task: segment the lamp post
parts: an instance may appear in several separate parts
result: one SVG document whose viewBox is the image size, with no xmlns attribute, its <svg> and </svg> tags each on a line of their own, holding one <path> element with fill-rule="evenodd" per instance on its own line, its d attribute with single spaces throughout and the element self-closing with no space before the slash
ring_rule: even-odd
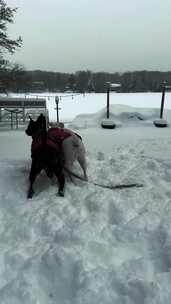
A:
<svg viewBox="0 0 171 304">
<path fill-rule="evenodd" d="M 111 83 L 109 82 L 105 83 L 107 84 L 107 108 L 106 115 L 108 120 L 109 118 L 109 107 L 110 99 L 109 101 L 110 97 L 110 87 Z"/>
<path fill-rule="evenodd" d="M 106 115 L 108 120 L 109 118 L 109 113 L 110 99 L 110 90 L 115 90 L 121 86 L 119 83 L 116 83 L 106 82 L 107 90 L 107 110 Z"/>
<path fill-rule="evenodd" d="M 56 109 L 55 107 L 56 111 L 57 117 L 57 123 L 59 123 L 59 110 L 62 108 L 59 108 L 59 97 L 57 96 L 55 96 Z"/>
<path fill-rule="evenodd" d="M 160 111 L 160 119 L 164 118 L 163 117 L 164 102 L 165 96 L 166 87 L 166 83 L 165 82 L 163 83 L 162 92 L 161 106 Z"/>
<path fill-rule="evenodd" d="M 162 84 L 162 96 L 161 100 L 160 113 L 160 119 L 154 120 L 154 122 L 153 122 L 156 127 L 167 127 L 168 125 L 167 121 L 163 119 L 163 112 L 164 108 L 165 94 L 166 90 L 167 90 L 171 89 L 171 86 L 170 85 L 166 85 L 166 81 L 165 80 Z"/>
<path fill-rule="evenodd" d="M 108 119 L 106 119 L 101 122 L 101 126 L 104 128 L 111 128 L 109 129 L 115 128 L 115 123 L 111 120 L 109 119 L 110 115 L 110 92 L 111 90 L 115 90 L 121 86 L 119 83 L 116 83 L 106 82 L 107 92 L 107 97 L 106 114 L 106 118 Z"/>
</svg>

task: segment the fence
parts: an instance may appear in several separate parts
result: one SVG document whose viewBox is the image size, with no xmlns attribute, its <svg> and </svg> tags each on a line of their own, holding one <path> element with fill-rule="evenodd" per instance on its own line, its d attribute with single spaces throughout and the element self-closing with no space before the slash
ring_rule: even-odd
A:
<svg viewBox="0 0 171 304">
<path fill-rule="evenodd" d="M 33 116 L 37 116 L 43 111 L 46 117 L 46 118 L 48 122 L 48 112 L 46 106 L 46 99 L 40 98 L 28 98 L 14 97 L 16 98 L 10 97 L 0 97 L 0 124 L 1 126 L 6 125 L 10 123 L 11 129 L 13 129 L 15 124 L 16 128 L 18 128 L 20 123 L 21 125 L 25 124 L 27 119 L 28 115 L 32 114 Z"/>
</svg>

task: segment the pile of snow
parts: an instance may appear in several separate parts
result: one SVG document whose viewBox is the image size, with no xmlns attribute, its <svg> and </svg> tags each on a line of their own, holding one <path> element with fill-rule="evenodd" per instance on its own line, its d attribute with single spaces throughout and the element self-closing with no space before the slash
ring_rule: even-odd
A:
<svg viewBox="0 0 171 304">
<path fill-rule="evenodd" d="M 75 184 L 67 181 L 64 199 L 56 196 L 57 188 L 55 180 L 48 180 L 44 173 L 40 175 L 35 184 L 36 193 L 32 200 L 26 200 L 30 162 L 30 148 L 31 140 L 21 131 L 0 132 L 1 147 L 0 152 L 0 257 L 0 302 L 4 304 L 57 304 L 100 304 L 122 303 L 131 304 L 143 303 L 148 304 L 170 304 L 171 294 L 170 286 L 171 282 L 171 192 L 170 188 L 171 174 L 171 145 L 170 128 L 159 129 L 154 127 L 153 120 L 157 117 L 158 109 L 150 108 L 143 109 L 119 105 L 111 106 L 112 116 L 121 126 L 113 130 L 102 129 L 99 124 L 105 113 L 104 106 L 92 113 L 78 116 L 70 123 L 83 138 L 87 151 L 88 173 L 90 183 L 75 180 Z M 92 180 L 99 183 L 109 185 L 138 182 L 143 183 L 144 187 L 120 190 L 111 190 L 98 187 L 91 184 Z M 166 109 L 165 114 L 170 123 L 171 119 L 170 111 Z M 75 165 L 75 171 L 81 172 L 79 166 Z M 150 95 L 144 95 L 150 101 Z"/>
<path fill-rule="evenodd" d="M 110 120 L 115 122 L 118 127 L 123 126 L 121 125 L 128 126 L 132 124 L 137 123 L 137 126 L 148 125 L 152 124 L 154 120 L 158 118 L 159 116 L 159 110 L 156 108 L 141 108 L 123 105 L 111 105 L 110 108 Z M 77 129 L 86 128 L 96 127 L 101 126 L 101 121 L 106 118 L 106 108 L 104 108 L 95 114 L 81 114 L 75 117 L 72 122 L 68 124 L 69 127 Z M 168 111 L 164 114 L 167 118 L 168 122 L 171 122 L 171 110 L 166 110 Z"/>
</svg>

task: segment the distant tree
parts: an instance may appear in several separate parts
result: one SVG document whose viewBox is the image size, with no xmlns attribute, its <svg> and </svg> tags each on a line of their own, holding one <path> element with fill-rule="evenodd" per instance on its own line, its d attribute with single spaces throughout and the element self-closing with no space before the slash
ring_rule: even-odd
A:
<svg viewBox="0 0 171 304">
<path fill-rule="evenodd" d="M 89 80 L 92 76 L 90 75 L 92 75 L 91 71 L 77 71 L 75 75 L 76 75 L 76 89 L 78 92 L 83 93 L 88 90 L 88 86 Z"/>
<path fill-rule="evenodd" d="M 10 70 L 9 75 L 10 86 L 9 87 L 11 91 L 18 92 L 22 92 L 26 93 L 26 92 L 30 91 L 31 84 L 32 84 L 30 75 L 28 74 L 23 66 L 18 64 L 15 64 L 14 66 L 13 64 Z"/>
<path fill-rule="evenodd" d="M 7 51 L 10 53 L 14 53 L 15 49 L 21 46 L 22 40 L 20 36 L 18 39 L 14 40 L 8 37 L 7 30 L 7 26 L 9 23 L 13 23 L 14 16 L 16 12 L 17 9 L 15 8 L 11 8 L 8 6 L 7 5 L 4 0 L 0 0 L 0 55 L 2 56 L 3 51 Z"/>
<path fill-rule="evenodd" d="M 1 86 L 3 86 L 7 87 L 8 85 L 12 80 L 10 75 L 13 68 L 9 63 L 4 57 L 5 53 L 9 53 L 13 54 L 17 48 L 21 46 L 22 42 L 21 36 L 20 38 L 19 36 L 16 40 L 12 39 L 8 36 L 7 29 L 8 24 L 13 23 L 14 17 L 15 14 L 17 9 L 15 8 L 10 8 L 6 3 L 4 0 L 0 0 L 0 68 Z"/>
<path fill-rule="evenodd" d="M 93 77 L 95 89 L 95 92 L 99 93 L 104 92 L 106 92 L 106 82 L 111 80 L 110 77 L 111 76 L 107 73 L 103 72 L 98 72 L 94 74 Z"/>
<path fill-rule="evenodd" d="M 67 86 L 68 88 L 69 89 L 73 91 L 75 90 L 76 84 L 76 78 L 74 74 L 70 74 L 68 78 Z"/>
</svg>

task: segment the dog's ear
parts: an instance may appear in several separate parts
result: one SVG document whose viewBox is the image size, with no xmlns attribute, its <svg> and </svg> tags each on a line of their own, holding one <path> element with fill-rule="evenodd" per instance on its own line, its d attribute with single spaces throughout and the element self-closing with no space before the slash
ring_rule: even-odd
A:
<svg viewBox="0 0 171 304">
<path fill-rule="evenodd" d="M 33 120 L 31 116 L 30 115 L 28 116 L 30 120 L 31 122 Z"/>
<path fill-rule="evenodd" d="M 44 119 L 45 118 L 43 114 L 41 113 L 37 118 L 37 122 L 42 122 Z"/>
<path fill-rule="evenodd" d="M 44 116 L 42 112 L 39 116 L 40 119 L 44 119 Z"/>
<path fill-rule="evenodd" d="M 36 123 L 37 122 L 43 129 L 46 129 L 46 120 L 45 116 L 41 113 L 37 119 Z"/>
<path fill-rule="evenodd" d="M 42 118 L 41 113 L 37 118 L 36 122 L 40 124 L 41 124 L 42 120 Z"/>
</svg>

